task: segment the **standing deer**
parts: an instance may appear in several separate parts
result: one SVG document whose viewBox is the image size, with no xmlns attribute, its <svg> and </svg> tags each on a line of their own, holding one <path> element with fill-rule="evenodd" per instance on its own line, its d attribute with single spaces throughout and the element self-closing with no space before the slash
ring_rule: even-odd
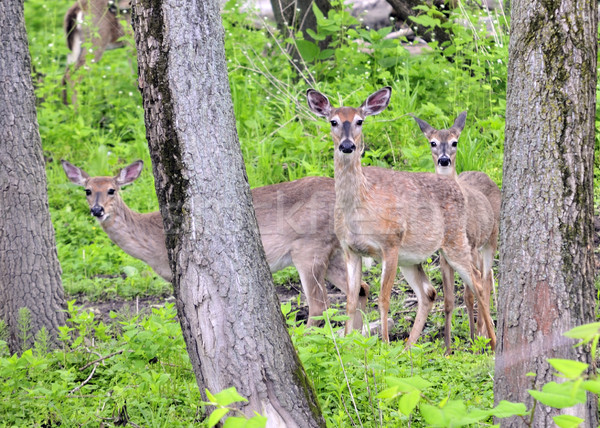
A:
<svg viewBox="0 0 600 428">
<path fill-rule="evenodd" d="M 120 39 L 125 35 L 125 31 L 120 21 L 124 19 L 131 25 L 131 0 L 77 0 L 68 10 L 64 18 L 64 29 L 68 47 L 71 52 L 67 58 L 67 68 L 63 77 L 63 103 L 67 105 L 67 94 L 66 87 L 67 83 L 72 83 L 70 78 L 71 70 L 70 64 L 73 64 L 73 72 L 84 65 L 86 60 L 86 52 L 82 47 L 85 41 L 90 41 L 94 54 L 93 62 L 98 62 L 105 51 L 123 47 L 126 43 Z M 76 98 L 76 91 L 72 87 L 72 103 L 75 104 Z M 85 21 L 85 16 L 89 16 L 89 21 Z"/>
<path fill-rule="evenodd" d="M 325 177 L 308 177 L 293 181 L 252 189 L 254 206 L 264 248 L 271 271 L 275 272 L 289 266 L 296 266 L 309 307 L 308 326 L 317 324 L 313 317 L 322 315 L 328 304 L 324 283 L 325 277 L 347 295 L 346 269 L 342 251 L 333 229 L 333 211 L 335 196 L 333 179 Z M 143 214 L 130 210 L 119 195 L 120 188 L 131 183 L 139 177 L 143 167 L 143 161 L 137 161 L 124 168 L 114 177 L 91 177 L 83 170 L 63 160 L 61 165 L 70 181 L 84 187 L 91 213 L 98 221 L 111 240 L 128 254 L 143 261 L 152 267 L 161 277 L 170 282 L 172 275 L 167 254 L 162 218 L 159 211 Z M 365 310 L 369 287 L 363 281 L 360 293 L 360 309 Z M 359 318 L 353 326 L 360 329 L 363 320 Z"/>
<path fill-rule="evenodd" d="M 362 123 L 367 116 L 378 114 L 388 106 L 392 88 L 386 87 L 374 93 L 358 108 L 346 107 L 333 108 L 326 96 L 312 89 L 307 92 L 308 105 L 313 112 L 329 121 L 334 144 L 335 202 L 335 231 L 345 255 L 348 272 L 347 312 L 350 318 L 346 325 L 346 333 L 352 330 L 361 284 L 361 256 L 367 256 L 382 260 L 382 274 L 379 304 L 383 340 L 389 341 L 387 321 L 390 297 L 398 265 L 417 297 L 418 310 L 407 344 L 414 344 L 422 331 L 436 294 L 421 266 L 435 251 L 440 250 L 448 262 L 475 293 L 480 303 L 482 315 L 491 336 L 491 347 L 495 347 L 496 341 L 488 304 L 484 301 L 480 274 L 474 267 L 467 235 L 466 201 L 460 188 L 455 181 L 435 174 L 397 171 L 374 167 L 361 167 L 361 156 L 364 149 L 362 138 Z"/>
<path fill-rule="evenodd" d="M 456 169 L 456 159 L 458 140 L 465 125 L 467 112 L 465 111 L 456 118 L 452 127 L 448 129 L 437 130 L 424 121 L 413 115 L 413 117 L 426 137 L 430 144 L 432 156 L 437 174 L 450 177 L 458 183 L 462 190 L 466 200 L 467 218 L 467 235 L 472 251 L 472 256 L 483 277 L 484 297 L 488 303 L 494 284 L 492 265 L 497 246 L 499 230 L 501 195 L 500 189 L 485 173 L 477 171 L 470 171 L 464 172 L 457 176 Z M 454 271 L 442 256 L 440 264 L 444 294 L 445 314 L 445 343 L 448 354 L 450 352 L 451 334 L 451 324 L 454 307 Z M 465 289 L 465 302 L 468 313 L 471 339 L 474 339 L 475 330 L 474 319 L 474 307 L 473 295 L 469 287 Z M 477 330 L 479 335 L 487 335 L 487 330 L 484 324 L 478 319 Z"/>
</svg>

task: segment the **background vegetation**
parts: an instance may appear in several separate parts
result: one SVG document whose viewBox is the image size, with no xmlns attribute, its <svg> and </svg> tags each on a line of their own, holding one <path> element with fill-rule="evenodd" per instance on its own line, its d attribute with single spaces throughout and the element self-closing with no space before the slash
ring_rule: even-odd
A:
<svg viewBox="0 0 600 428">
<path fill-rule="evenodd" d="M 434 171 L 427 142 L 408 113 L 414 113 L 438 128 L 450 126 L 460 111 L 468 110 L 467 124 L 459 143 L 458 170 L 483 170 L 501 186 L 508 37 L 508 21 L 501 11 L 490 13 L 477 7 L 457 9 L 450 25 L 454 34 L 451 45 L 439 46 L 435 41 L 420 55 L 411 55 L 405 48 L 406 40 L 384 38 L 392 29 L 362 29 L 337 0 L 329 17 L 318 16 L 319 26 L 314 38 L 332 37 L 331 49 L 323 50 L 293 34 L 306 62 L 300 74 L 282 48 L 286 36 L 256 25 L 262 18 L 229 0 L 223 12 L 230 82 L 239 136 L 252 188 L 311 175 L 333 175 L 333 155 L 328 124 L 308 112 L 304 95 L 310 86 L 328 95 L 334 105 L 359 105 L 370 93 L 387 84 L 393 88 L 392 100 L 385 114 L 368 119 L 364 129 L 368 149 L 363 163 L 410 171 Z M 122 193 L 128 206 L 144 213 L 158 209 L 145 134 L 133 39 L 127 48 L 106 52 L 101 61 L 78 71 L 78 106 L 64 106 L 61 102 L 61 83 L 67 52 L 61 22 L 71 0 L 27 0 L 25 7 L 38 104 L 38 118 L 47 167 L 49 200 L 67 297 L 86 305 L 113 299 L 166 298 L 173 290 L 148 267 L 115 247 L 89 213 L 82 189 L 69 183 L 59 163 L 63 158 L 94 175 L 112 175 L 135 159 L 143 159 L 146 166 L 141 178 Z M 69 325 L 63 329 L 63 350 L 47 353 L 43 334 L 38 337 L 36 348 L 14 357 L 0 348 L 0 426 L 91 426 L 129 423 L 133 426 L 190 426 L 201 422 L 204 411 L 172 306 L 152 309 L 151 314 L 121 311 L 111 314 L 112 322 L 105 325 L 92 310 L 81 310 L 71 303 Z M 386 345 L 374 337 L 352 336 L 340 339 L 327 327 L 305 334 L 304 323 L 296 321 L 291 305 L 284 305 L 291 333 L 304 364 L 316 388 L 329 426 L 426 426 L 425 401 L 440 408 L 458 398 L 463 416 L 469 408 L 492 408 L 493 360 L 484 350 L 484 341 L 469 343 L 466 316 L 457 310 L 454 325 L 455 355 L 444 358 L 441 337 L 443 310 L 432 313 L 419 345 L 406 352 L 401 341 Z M 402 338 L 412 324 L 410 307 L 404 305 L 407 286 L 399 278 L 391 316 L 396 320 L 396 337 Z M 418 414 L 397 399 L 404 378 L 414 379 L 424 401 Z M 436 25 L 436 11 L 424 8 L 420 23 Z M 279 283 L 298 281 L 292 269 L 275 275 Z M 379 282 L 376 267 L 369 278 L 375 303 Z M 440 284 L 435 260 L 427 267 L 431 278 Z M 27 312 L 22 315 L 22 332 L 27 335 Z M 463 421 L 490 420 L 490 413 Z M 461 424 L 455 412 L 453 427 Z M 332 312 L 334 326 L 341 319 Z"/>
</svg>

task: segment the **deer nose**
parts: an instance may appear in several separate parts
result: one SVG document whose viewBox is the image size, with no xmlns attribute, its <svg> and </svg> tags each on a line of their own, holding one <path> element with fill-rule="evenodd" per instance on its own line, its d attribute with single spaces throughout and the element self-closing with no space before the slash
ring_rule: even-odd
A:
<svg viewBox="0 0 600 428">
<path fill-rule="evenodd" d="M 104 209 L 103 207 L 98 205 L 94 205 L 90 210 L 92 215 L 96 217 L 102 217 L 104 214 Z"/>
<path fill-rule="evenodd" d="M 339 147 L 339 150 L 346 154 L 351 153 L 356 149 L 356 147 L 354 143 L 351 140 L 347 139 L 343 141 L 342 141 Z"/>
<path fill-rule="evenodd" d="M 446 167 L 450 165 L 451 163 L 451 162 L 450 158 L 446 156 L 443 156 L 438 159 L 438 164 L 443 167 Z"/>
</svg>

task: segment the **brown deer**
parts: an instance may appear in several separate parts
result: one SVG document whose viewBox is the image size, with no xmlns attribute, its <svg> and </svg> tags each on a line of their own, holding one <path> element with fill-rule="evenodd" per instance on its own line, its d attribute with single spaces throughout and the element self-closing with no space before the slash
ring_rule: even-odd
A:
<svg viewBox="0 0 600 428">
<path fill-rule="evenodd" d="M 465 111 L 456 118 L 451 128 L 437 130 L 426 122 L 412 115 L 429 142 L 436 172 L 438 175 L 448 176 L 457 181 L 463 192 L 467 203 L 467 235 L 475 263 L 483 277 L 484 297 L 488 303 L 494 284 L 492 265 L 497 247 L 499 229 L 501 197 L 501 192 L 496 183 L 491 180 L 485 173 L 477 171 L 469 171 L 456 175 L 456 157 L 458 145 L 458 140 L 465 126 L 467 112 Z M 451 324 L 454 307 L 454 271 L 442 256 L 440 264 L 444 294 L 445 312 L 445 343 L 448 353 L 450 352 L 451 336 Z M 465 299 L 469 320 L 471 339 L 474 339 L 475 332 L 473 295 L 469 287 L 465 288 Z M 480 318 L 477 323 L 477 329 L 478 335 L 487 335 L 487 330 Z"/>
<path fill-rule="evenodd" d="M 455 180 L 429 173 L 416 173 L 361 166 L 361 157 L 364 147 L 362 136 L 362 123 L 367 116 L 378 114 L 388 106 L 392 88 L 386 87 L 370 95 L 360 107 L 332 107 L 326 96 L 312 89 L 307 92 L 308 105 L 313 112 L 329 121 L 334 144 L 335 202 L 335 231 L 346 258 L 348 273 L 347 313 L 351 319 L 346 324 L 346 333 L 353 329 L 361 282 L 361 256 L 373 257 L 382 261 L 382 274 L 379 304 L 383 340 L 389 341 L 387 321 L 390 297 L 398 265 L 408 283 L 415 292 L 418 300 L 418 310 L 407 344 L 414 344 L 422 331 L 436 294 L 420 265 L 439 249 L 448 262 L 475 293 L 480 303 L 482 315 L 491 336 L 491 347 L 495 347 L 496 341 L 488 304 L 484 301 L 481 275 L 474 267 L 467 235 L 466 201 L 460 188 Z"/>
<path fill-rule="evenodd" d="M 342 291 L 347 294 L 346 269 L 342 251 L 333 229 L 333 211 L 335 196 L 333 179 L 325 177 L 307 177 L 294 181 L 257 188 L 252 190 L 256 215 L 268 263 L 272 272 L 291 266 L 297 267 L 309 308 L 309 325 L 316 325 L 313 317 L 322 315 L 328 304 L 325 282 L 325 277 Z M 69 180 L 85 188 L 91 214 L 96 217 L 111 240 L 128 254 L 143 261 L 152 267 L 161 277 L 170 282 L 172 275 L 167 254 L 162 218 L 159 211 L 143 214 L 130 210 L 119 195 L 120 188 L 131 183 L 139 177 L 143 167 L 143 161 L 137 161 L 124 168 L 114 177 L 91 177 L 83 170 L 63 160 L 62 165 Z M 368 291 L 367 283 L 361 283 L 360 309 L 365 310 Z M 355 322 L 356 329 L 362 326 L 362 318 Z"/>
<path fill-rule="evenodd" d="M 124 46 L 125 42 L 120 39 L 126 34 L 120 20 L 124 19 L 131 25 L 131 0 L 77 0 L 68 10 L 64 18 L 64 29 L 68 47 L 71 52 L 67 58 L 67 68 L 63 77 L 63 103 L 67 104 L 66 84 L 71 82 L 71 63 L 74 72 L 85 64 L 87 52 L 83 48 L 83 43 L 89 41 L 94 54 L 93 62 L 98 62 L 106 50 L 116 49 Z M 76 95 L 73 87 L 72 102 L 75 105 Z"/>
</svg>

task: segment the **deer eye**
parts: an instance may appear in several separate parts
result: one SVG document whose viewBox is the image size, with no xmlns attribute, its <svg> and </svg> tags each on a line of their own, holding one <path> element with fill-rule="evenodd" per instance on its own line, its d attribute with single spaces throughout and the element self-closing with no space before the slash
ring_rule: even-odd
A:
<svg viewBox="0 0 600 428">
<path fill-rule="evenodd" d="M 111 188 L 109 188 L 107 193 L 109 194 L 107 195 L 114 195 L 115 191 L 115 189 Z"/>
<path fill-rule="evenodd" d="M 430 143 L 431 147 L 435 147 L 437 146 L 437 142 L 435 141 L 431 141 Z"/>
<path fill-rule="evenodd" d="M 338 124 L 339 123 L 335 120 L 331 120 L 330 122 L 332 127 L 336 127 Z"/>
<path fill-rule="evenodd" d="M 363 124 L 363 120 L 357 120 L 356 124 L 359 126 L 361 126 Z"/>
<path fill-rule="evenodd" d="M 458 142 L 456 141 L 454 141 L 451 143 L 452 147 L 457 147 Z"/>
<path fill-rule="evenodd" d="M 91 195 L 92 193 L 91 189 L 85 189 L 85 192 L 87 196 Z"/>
</svg>

